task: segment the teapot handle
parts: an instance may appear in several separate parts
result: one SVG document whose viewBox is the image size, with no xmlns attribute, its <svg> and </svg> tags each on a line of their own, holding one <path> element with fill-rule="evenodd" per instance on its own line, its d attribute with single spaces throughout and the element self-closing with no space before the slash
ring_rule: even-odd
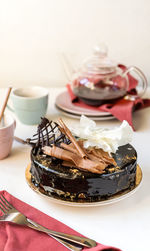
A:
<svg viewBox="0 0 150 251">
<path fill-rule="evenodd" d="M 146 78 L 143 72 L 138 68 L 134 66 L 129 67 L 123 74 L 126 75 L 131 72 L 135 72 L 140 78 L 142 81 L 142 90 L 136 95 L 131 95 L 127 95 L 127 97 L 129 96 L 130 100 L 131 98 L 133 99 L 137 99 L 135 98 L 141 97 L 143 96 L 148 86 L 148 83 Z"/>
</svg>

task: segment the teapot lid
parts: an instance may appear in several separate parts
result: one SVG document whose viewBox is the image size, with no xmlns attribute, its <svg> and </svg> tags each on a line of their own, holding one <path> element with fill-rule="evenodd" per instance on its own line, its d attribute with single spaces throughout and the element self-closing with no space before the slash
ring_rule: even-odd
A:
<svg viewBox="0 0 150 251">
<path fill-rule="evenodd" d="M 117 65 L 114 61 L 110 59 L 107 55 L 108 50 L 106 45 L 104 44 L 97 44 L 93 49 L 93 55 L 89 58 L 83 63 L 83 67 L 84 71 L 88 72 L 88 74 L 109 74 L 115 72 Z"/>
</svg>

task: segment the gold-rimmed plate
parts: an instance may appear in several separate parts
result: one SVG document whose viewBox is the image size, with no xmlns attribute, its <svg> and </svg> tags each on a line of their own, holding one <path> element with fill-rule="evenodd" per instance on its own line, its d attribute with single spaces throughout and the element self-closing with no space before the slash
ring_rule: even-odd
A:
<svg viewBox="0 0 150 251">
<path fill-rule="evenodd" d="M 142 171 L 138 164 L 137 167 L 136 176 L 135 187 L 131 190 L 127 190 L 119 193 L 110 197 L 106 200 L 103 200 L 95 202 L 72 202 L 64 200 L 45 194 L 44 191 L 43 191 L 34 185 L 31 181 L 30 165 L 30 163 L 26 169 L 25 174 L 26 180 L 30 188 L 34 191 L 40 195 L 45 197 L 46 198 L 47 198 L 53 202 L 69 206 L 85 207 L 96 206 L 101 206 L 117 202 L 127 198 L 132 195 L 137 191 L 141 184 L 142 180 Z"/>
</svg>

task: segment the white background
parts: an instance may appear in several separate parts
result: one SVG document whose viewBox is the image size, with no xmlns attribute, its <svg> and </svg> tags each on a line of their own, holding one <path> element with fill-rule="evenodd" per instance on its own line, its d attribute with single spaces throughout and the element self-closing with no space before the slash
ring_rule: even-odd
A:
<svg viewBox="0 0 150 251">
<path fill-rule="evenodd" d="M 111 58 L 128 66 L 135 65 L 142 69 L 149 81 L 150 79 L 150 74 L 149 70 L 150 66 L 150 0 L 55 0 L 0 0 L 0 87 L 6 87 L 11 84 L 14 86 L 37 85 L 52 86 L 64 86 L 67 81 L 64 71 L 60 62 L 60 53 L 65 52 L 71 57 L 73 62 L 81 62 L 84 58 L 90 54 L 90 50 L 98 41 L 105 42 L 109 48 L 109 54 Z"/>
</svg>

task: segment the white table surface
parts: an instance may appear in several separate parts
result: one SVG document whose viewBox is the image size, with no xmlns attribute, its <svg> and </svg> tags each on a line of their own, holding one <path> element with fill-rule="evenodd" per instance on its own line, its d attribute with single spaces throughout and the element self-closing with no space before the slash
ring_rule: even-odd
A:
<svg viewBox="0 0 150 251">
<path fill-rule="evenodd" d="M 74 207 L 58 204 L 50 201 L 49 198 L 45 198 L 31 190 L 26 182 L 25 175 L 25 170 L 30 160 L 30 147 L 14 142 L 13 145 L 12 151 L 9 157 L 0 161 L 0 190 L 6 190 L 14 196 L 35 207 L 47 214 L 59 220 L 78 231 L 86 236 L 94 239 L 98 242 L 108 245 L 116 246 L 124 251 L 139 251 L 150 250 L 150 242 L 149 238 L 150 234 L 150 149 L 150 107 L 142 110 L 135 112 L 133 118 L 136 129 L 134 133 L 132 144 L 136 149 L 138 154 L 138 161 L 143 173 L 143 178 L 141 187 L 131 196 L 121 201 L 109 205 L 93 207 Z M 47 116 L 49 119 L 56 120 L 60 117 L 60 114 L 54 106 L 55 97 L 64 90 L 61 88 L 50 88 L 49 101 Z M 15 135 L 24 139 L 31 137 L 36 130 L 36 126 L 26 126 L 22 124 L 17 119 L 17 125 Z M 119 126 L 121 122 L 115 119 L 113 120 L 99 121 L 95 122 L 103 127 L 109 127 Z M 61 116 L 66 123 L 67 125 L 78 124 L 79 120 Z M 0 104 L 1 106 L 7 89 L 0 89 Z M 5 113 L 10 113 L 7 109 Z"/>
</svg>

